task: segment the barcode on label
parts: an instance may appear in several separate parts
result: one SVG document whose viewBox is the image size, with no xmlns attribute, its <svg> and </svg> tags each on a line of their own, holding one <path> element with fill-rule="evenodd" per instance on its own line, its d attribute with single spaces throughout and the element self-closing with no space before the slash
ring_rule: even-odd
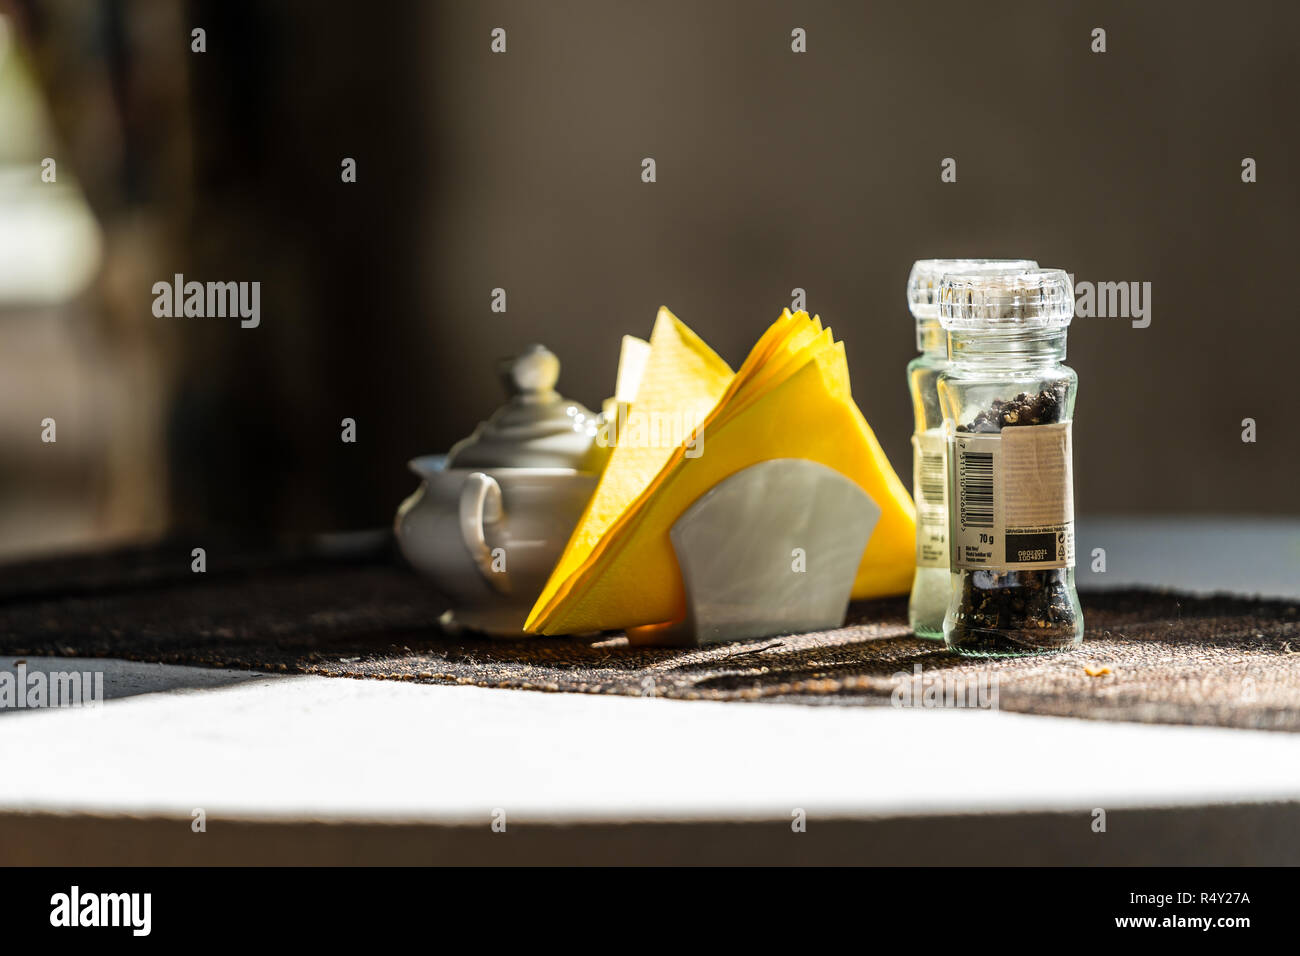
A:
<svg viewBox="0 0 1300 956">
<path fill-rule="evenodd" d="M 961 451 L 959 465 L 961 520 L 966 527 L 981 528 L 992 528 L 994 519 L 993 461 L 992 452 L 977 452 Z"/>
<path fill-rule="evenodd" d="M 921 498 L 928 504 L 942 506 L 944 497 L 945 472 L 943 455 L 935 453 L 926 453 L 921 455 L 920 464 L 920 485 Z"/>
</svg>

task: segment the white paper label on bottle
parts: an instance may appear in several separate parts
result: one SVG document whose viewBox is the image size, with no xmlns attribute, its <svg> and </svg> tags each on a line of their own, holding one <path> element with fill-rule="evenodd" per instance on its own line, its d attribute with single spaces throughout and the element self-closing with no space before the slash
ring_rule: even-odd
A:
<svg viewBox="0 0 1300 956">
<path fill-rule="evenodd" d="M 1071 430 L 1070 423 L 1008 427 L 998 434 L 955 433 L 950 444 L 950 481 L 956 497 L 951 518 L 953 567 L 993 570 L 1045 569 L 1073 567 L 1075 562 Z"/>
<path fill-rule="evenodd" d="M 948 567 L 948 523 L 946 493 L 946 440 L 941 428 L 914 433 L 912 440 L 914 461 L 913 491 L 916 507 L 916 564 L 921 567 Z"/>
</svg>

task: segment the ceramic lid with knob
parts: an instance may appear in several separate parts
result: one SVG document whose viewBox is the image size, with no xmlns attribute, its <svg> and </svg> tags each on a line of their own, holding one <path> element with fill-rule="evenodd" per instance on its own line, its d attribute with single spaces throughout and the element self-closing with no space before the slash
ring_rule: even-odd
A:
<svg viewBox="0 0 1300 956">
<path fill-rule="evenodd" d="M 499 363 L 499 373 L 510 397 L 508 402 L 450 450 L 446 468 L 571 468 L 579 471 L 598 472 L 612 450 L 596 442 L 600 418 L 581 404 L 564 398 L 555 389 L 560 369 L 559 359 L 542 345 L 530 345 L 522 354 Z"/>
</svg>

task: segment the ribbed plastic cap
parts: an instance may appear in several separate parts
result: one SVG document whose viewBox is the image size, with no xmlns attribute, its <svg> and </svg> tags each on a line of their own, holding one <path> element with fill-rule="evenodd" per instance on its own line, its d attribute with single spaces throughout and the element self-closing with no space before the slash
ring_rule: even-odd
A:
<svg viewBox="0 0 1300 956">
<path fill-rule="evenodd" d="M 943 328 L 950 331 L 984 332 L 1028 330 L 1046 330 L 1068 327 L 1074 313 L 1074 292 L 1070 277 L 1062 270 L 1035 268 L 1013 272 L 990 274 L 948 274 L 941 280 L 938 295 L 938 316 Z"/>
<path fill-rule="evenodd" d="M 1025 259 L 930 259 L 915 261 L 908 279 L 907 290 L 909 309 L 915 318 L 937 318 L 938 286 L 944 275 L 957 273 L 972 275 L 1006 271 L 1020 271 L 1036 269 L 1038 265 L 1037 261 Z"/>
</svg>

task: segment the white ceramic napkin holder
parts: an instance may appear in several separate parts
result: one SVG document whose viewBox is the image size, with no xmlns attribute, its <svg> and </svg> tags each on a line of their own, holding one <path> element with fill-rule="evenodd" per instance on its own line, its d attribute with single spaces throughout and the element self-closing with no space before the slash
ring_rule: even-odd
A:
<svg viewBox="0 0 1300 956">
<path fill-rule="evenodd" d="M 632 643 L 677 646 L 697 646 L 836 628 L 844 624 L 853 583 L 866 545 L 881 515 L 880 507 L 854 482 L 827 466 L 804 459 L 772 459 L 747 467 L 723 480 L 695 501 L 674 523 L 670 535 L 681 571 L 686 600 L 686 618 L 677 624 L 629 629 Z"/>
</svg>

